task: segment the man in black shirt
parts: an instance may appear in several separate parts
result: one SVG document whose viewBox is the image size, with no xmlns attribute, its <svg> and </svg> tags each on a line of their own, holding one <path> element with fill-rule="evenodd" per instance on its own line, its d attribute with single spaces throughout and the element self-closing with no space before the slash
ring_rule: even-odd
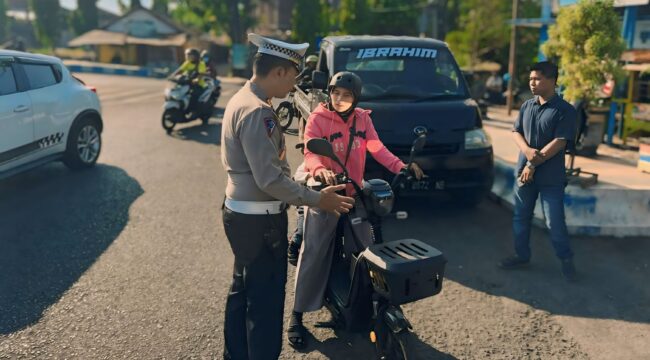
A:
<svg viewBox="0 0 650 360">
<path fill-rule="evenodd" d="M 562 264 L 562 272 L 568 280 L 575 280 L 575 269 L 565 220 L 564 203 L 566 176 L 564 155 L 566 147 L 574 145 L 576 126 L 576 111 L 570 104 L 559 97 L 555 92 L 558 73 L 557 66 L 549 62 L 540 62 L 533 66 L 530 73 L 530 87 L 534 97 L 523 104 L 513 129 L 514 139 L 520 149 L 517 167 L 517 184 L 515 188 L 515 198 L 513 223 L 515 255 L 500 261 L 499 266 L 504 269 L 518 268 L 528 264 L 531 256 L 529 243 L 531 223 L 537 198 L 541 197 L 542 207 L 555 251 Z"/>
</svg>

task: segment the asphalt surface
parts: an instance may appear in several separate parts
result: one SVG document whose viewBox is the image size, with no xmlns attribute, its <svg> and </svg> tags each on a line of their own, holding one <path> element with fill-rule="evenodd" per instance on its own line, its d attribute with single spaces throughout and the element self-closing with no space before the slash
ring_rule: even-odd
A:
<svg viewBox="0 0 650 360">
<path fill-rule="evenodd" d="M 226 179 L 219 158 L 220 113 L 238 86 L 226 83 L 215 116 L 206 127 L 197 122 L 181 126 L 170 136 L 159 126 L 165 81 L 160 80 L 80 74 L 87 83 L 97 87 L 102 102 L 105 125 L 102 153 L 96 168 L 72 173 L 58 162 L 0 181 L 0 358 L 141 359 L 222 358 L 224 302 L 230 281 L 233 257 L 221 226 L 220 209 Z M 494 263 L 511 252 L 511 211 L 489 200 L 474 209 L 461 209 L 442 196 L 432 200 L 418 199 L 400 202 L 399 209 L 409 211 L 409 220 L 385 222 L 385 238 L 418 238 L 443 251 L 449 260 L 442 294 L 403 307 L 415 329 L 410 341 L 416 359 L 650 359 L 650 239 L 573 238 L 577 266 L 581 277 L 577 284 L 565 283 L 544 230 L 533 230 L 533 264 L 528 270 L 509 273 L 497 270 Z M 281 359 L 372 359 L 372 350 L 366 334 L 353 334 L 313 328 L 315 322 L 329 318 L 325 310 L 305 316 L 306 324 L 311 331 L 308 349 L 300 354 L 285 345 Z M 290 267 L 287 306 L 291 304 L 294 268 Z M 293 168 L 299 163 L 298 152 L 289 152 Z M 290 148 L 297 138 L 287 137 Z"/>
</svg>

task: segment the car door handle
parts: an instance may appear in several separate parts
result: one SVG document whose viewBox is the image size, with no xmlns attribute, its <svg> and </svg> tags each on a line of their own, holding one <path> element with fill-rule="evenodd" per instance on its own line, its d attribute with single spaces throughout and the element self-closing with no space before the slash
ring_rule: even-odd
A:
<svg viewBox="0 0 650 360">
<path fill-rule="evenodd" d="M 29 110 L 29 107 L 24 105 L 19 105 L 21 106 L 17 106 L 14 110 L 15 113 L 19 113 L 24 112 Z"/>
</svg>

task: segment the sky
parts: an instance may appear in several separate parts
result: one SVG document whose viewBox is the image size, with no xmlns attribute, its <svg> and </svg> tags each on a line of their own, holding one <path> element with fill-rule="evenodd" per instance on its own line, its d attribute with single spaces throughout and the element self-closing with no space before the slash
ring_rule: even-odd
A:
<svg viewBox="0 0 650 360">
<path fill-rule="evenodd" d="M 118 0 L 100 0 L 97 2 L 97 6 L 103 9 L 110 11 L 114 13 L 119 14 Z M 72 9 L 76 8 L 77 4 L 77 0 L 60 0 L 61 6 L 68 9 Z M 153 0 L 141 0 L 141 4 L 146 7 L 150 6 Z M 125 0 L 124 3 L 130 3 L 130 0 Z"/>
</svg>

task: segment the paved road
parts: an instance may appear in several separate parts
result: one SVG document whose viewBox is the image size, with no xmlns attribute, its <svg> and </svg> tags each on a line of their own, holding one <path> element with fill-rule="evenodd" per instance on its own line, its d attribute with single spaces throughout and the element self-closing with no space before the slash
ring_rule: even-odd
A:
<svg viewBox="0 0 650 360">
<path fill-rule="evenodd" d="M 220 116 L 213 118 L 207 127 L 189 123 L 169 136 L 159 127 L 164 81 L 158 80 L 82 74 L 82 78 L 98 89 L 105 111 L 104 147 L 97 168 L 76 173 L 54 163 L 0 182 L 0 358 L 75 358 L 86 359 L 221 358 L 223 311 L 233 258 L 221 227 L 219 205 L 223 196 L 224 174 L 219 161 Z M 650 330 L 649 239 L 574 238 L 581 283 L 569 286 L 562 279 L 543 230 L 533 231 L 534 265 L 526 272 L 506 273 L 496 270 L 493 263 L 510 250 L 510 211 L 490 201 L 473 210 L 459 209 L 442 197 L 434 201 L 414 200 L 399 205 L 411 213 L 405 222 L 390 221 L 385 225 L 387 238 L 417 237 L 444 251 L 449 260 L 443 292 L 438 296 L 405 306 L 405 312 L 412 321 L 416 335 L 411 339 L 418 359 L 650 359 Z M 372 350 L 365 334 L 347 334 L 312 328 L 315 321 L 328 318 L 323 311 L 305 317 L 308 327 L 313 330 L 308 352 L 298 353 L 285 346 L 281 359 L 369 359 Z M 236 85 L 226 85 L 219 107 L 238 89 Z M 287 305 L 291 298 L 294 268 L 290 268 Z M 296 152 L 290 153 L 294 168 L 298 161 Z"/>
</svg>

